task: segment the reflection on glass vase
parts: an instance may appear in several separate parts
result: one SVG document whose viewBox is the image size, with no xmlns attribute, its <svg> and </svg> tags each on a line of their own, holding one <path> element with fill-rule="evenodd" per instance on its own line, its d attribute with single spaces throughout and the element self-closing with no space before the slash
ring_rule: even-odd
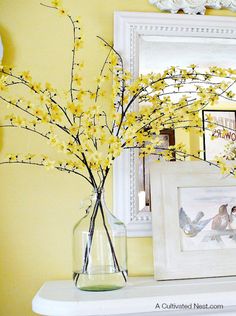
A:
<svg viewBox="0 0 236 316">
<path fill-rule="evenodd" d="M 124 287 L 127 279 L 127 256 L 126 233 L 125 225 L 114 216 L 107 208 L 104 198 L 104 193 L 102 189 L 93 193 L 85 210 L 86 214 L 75 226 L 73 232 L 73 279 L 75 284 L 79 289 L 87 291 L 106 291 L 118 289 Z"/>
</svg>

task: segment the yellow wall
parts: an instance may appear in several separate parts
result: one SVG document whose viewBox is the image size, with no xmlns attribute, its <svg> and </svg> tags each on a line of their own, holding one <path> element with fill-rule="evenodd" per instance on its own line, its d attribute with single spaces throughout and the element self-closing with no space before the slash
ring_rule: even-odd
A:
<svg viewBox="0 0 236 316">
<path fill-rule="evenodd" d="M 74 176 L 55 172 L 48 172 L 39 168 L 11 166 L 0 167 L 1 188 L 0 196 L 0 316 L 25 316 L 34 315 L 31 311 L 31 301 L 35 293 L 45 280 L 62 279 L 67 279 L 71 277 L 71 234 L 73 225 L 82 214 L 78 211 L 80 200 L 87 196 L 89 191 L 84 182 Z M 16 66 L 19 69 L 30 69 L 35 78 L 40 81 L 49 81 L 61 88 L 65 88 L 69 78 L 70 44 L 70 27 L 64 19 L 56 16 L 52 11 L 40 6 L 40 0 L 0 0 L 0 32 L 2 36 L 4 45 L 4 63 Z M 96 35 L 100 35 L 111 41 L 113 32 L 113 14 L 114 10 L 139 11 L 157 11 L 145 0 L 65 0 L 64 2 L 68 9 L 76 15 L 80 15 L 83 19 L 84 31 L 86 40 L 83 54 L 86 58 L 87 67 L 85 73 L 86 81 L 90 82 L 96 75 L 106 53 L 99 46 Z M 129 271 L 131 275 L 149 275 L 153 273 L 152 254 L 152 243 L 150 238 L 129 239 Z M 33 137 L 22 131 L 0 131 L 1 152 L 14 152 L 43 151 L 44 146 L 37 137 Z M 110 176 L 107 191 L 107 195 L 110 205 L 112 200 L 111 179 Z M 230 11 L 209 11 L 210 14 L 224 14 L 233 15 Z"/>
</svg>

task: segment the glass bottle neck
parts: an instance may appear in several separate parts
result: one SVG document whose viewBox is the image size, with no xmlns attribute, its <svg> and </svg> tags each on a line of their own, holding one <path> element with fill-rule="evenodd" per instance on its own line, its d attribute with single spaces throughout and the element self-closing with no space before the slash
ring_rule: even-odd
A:
<svg viewBox="0 0 236 316">
<path fill-rule="evenodd" d="M 100 201 L 102 204 L 106 206 L 105 199 L 105 190 L 103 189 L 94 189 L 92 193 L 92 199 L 95 201 Z"/>
</svg>

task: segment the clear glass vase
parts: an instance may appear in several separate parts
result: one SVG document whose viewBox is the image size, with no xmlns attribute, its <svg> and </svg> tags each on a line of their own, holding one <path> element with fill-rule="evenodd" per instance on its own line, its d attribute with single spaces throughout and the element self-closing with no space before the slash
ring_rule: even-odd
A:
<svg viewBox="0 0 236 316">
<path fill-rule="evenodd" d="M 112 214 L 108 209 L 105 202 L 103 190 L 93 192 L 88 204 L 85 208 L 86 215 L 75 225 L 73 232 L 73 279 L 76 287 L 82 290 L 89 291 L 106 291 L 118 289 L 124 287 L 127 279 L 127 256 L 126 233 L 125 225 Z"/>
</svg>

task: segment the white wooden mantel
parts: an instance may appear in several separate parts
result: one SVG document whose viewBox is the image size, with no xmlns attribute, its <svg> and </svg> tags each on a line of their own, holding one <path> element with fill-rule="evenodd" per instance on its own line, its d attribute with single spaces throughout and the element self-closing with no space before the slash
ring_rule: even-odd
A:
<svg viewBox="0 0 236 316">
<path fill-rule="evenodd" d="M 236 315 L 236 277 L 229 277 L 170 281 L 155 281 L 151 278 L 129 278 L 128 284 L 125 288 L 118 290 L 106 292 L 86 292 L 76 289 L 71 281 L 50 281 L 45 283 L 35 296 L 32 303 L 32 308 L 35 313 L 40 315 L 55 316 L 92 316 L 101 315 L 105 316 L 130 315 L 144 316 L 151 315 L 170 316 L 179 315 L 183 316 L 196 315 L 206 316 L 208 315 L 221 316 Z M 187 310 L 179 309 L 178 310 L 162 308 L 162 304 L 172 304 L 179 305 L 188 304 L 215 305 L 222 304 L 224 309 L 196 309 L 192 308 Z M 156 308 L 158 303 L 160 307 Z"/>
</svg>

